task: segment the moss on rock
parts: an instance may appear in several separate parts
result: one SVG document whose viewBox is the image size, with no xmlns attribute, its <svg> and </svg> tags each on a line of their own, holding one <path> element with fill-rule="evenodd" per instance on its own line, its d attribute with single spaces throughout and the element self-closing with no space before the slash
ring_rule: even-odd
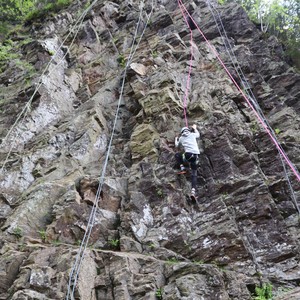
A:
<svg viewBox="0 0 300 300">
<path fill-rule="evenodd" d="M 153 162 L 157 161 L 158 155 L 158 150 L 159 134 L 153 126 L 149 124 L 139 124 L 135 129 L 131 137 L 130 146 L 132 153 L 132 160 L 140 160 L 148 156 L 149 161 Z"/>
</svg>

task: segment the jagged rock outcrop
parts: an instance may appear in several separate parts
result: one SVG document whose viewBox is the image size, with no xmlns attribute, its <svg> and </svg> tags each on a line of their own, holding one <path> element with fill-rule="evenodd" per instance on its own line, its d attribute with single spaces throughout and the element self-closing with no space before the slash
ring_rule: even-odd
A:
<svg viewBox="0 0 300 300">
<path fill-rule="evenodd" d="M 69 277 L 95 201 L 109 146 L 110 153 L 92 230 L 75 291 L 76 299 L 187 299 L 225 299 L 248 300 L 263 281 L 273 285 L 274 299 L 300 299 L 299 234 L 299 217 L 276 149 L 234 86 L 197 30 L 193 30 L 194 39 L 191 83 L 187 109 L 189 122 L 197 124 L 201 133 L 201 151 L 198 174 L 198 204 L 192 203 L 187 196 L 190 188 L 189 178 L 178 177 L 174 168 L 174 138 L 184 124 L 182 99 L 185 91 L 190 55 L 190 35 L 176 1 L 156 1 L 151 19 L 129 67 L 111 146 L 110 139 L 121 90 L 122 78 L 140 13 L 138 1 L 99 1 L 85 17 L 73 44 L 71 36 L 60 46 L 85 4 L 74 3 L 66 12 L 26 29 L 32 38 L 14 41 L 20 60 L 10 62 L 0 77 L 0 117 L 1 127 L 0 220 L 1 224 L 0 261 L 0 299 L 65 299 Z M 278 136 L 283 148 L 296 166 L 300 168 L 299 115 L 300 75 L 286 61 L 282 46 L 274 36 L 265 36 L 250 21 L 240 6 L 230 4 L 219 8 L 228 39 L 262 109 Z M 205 1 L 194 0 L 187 7 L 235 77 L 236 73 Z M 149 0 L 145 5 L 138 33 L 140 37 L 152 6 Z M 290 171 L 289 173 L 296 200 L 300 194 L 300 184 Z M 40 81 L 41 86 L 29 105 L 25 107 Z M 49 70 L 38 77 L 49 62 Z M 18 118 L 25 106 L 24 114 Z"/>
</svg>

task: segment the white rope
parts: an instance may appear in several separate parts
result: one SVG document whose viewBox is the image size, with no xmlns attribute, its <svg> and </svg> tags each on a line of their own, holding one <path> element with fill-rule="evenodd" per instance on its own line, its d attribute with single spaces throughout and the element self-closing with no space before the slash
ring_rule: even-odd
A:
<svg viewBox="0 0 300 300">
<path fill-rule="evenodd" d="M 86 15 L 89 11 L 96 3 L 99 0 L 94 0 L 94 2 L 86 9 L 84 11 L 78 19 L 67 35 L 53 55 L 40 76 L 35 89 L 31 97 L 26 104 L 23 109 L 19 114 L 14 123 L 2 141 L 2 144 L 4 144 L 23 116 L 24 121 L 30 109 L 30 107 L 34 97 L 43 83 L 42 78 L 48 70 L 52 62 L 57 55 L 58 51 L 63 47 L 65 42 L 74 31 L 77 26 L 77 30 L 69 46 L 70 47 L 72 46 L 77 36 Z M 1 168 L 1 173 L 2 173 L 11 153 L 14 146 L 16 140 L 19 135 L 17 133 L 12 141 L 10 148 L 7 155 Z M 54 67 L 48 74 L 47 77 L 54 72 L 61 64 L 68 53 L 66 52 L 59 61 Z"/>
<path fill-rule="evenodd" d="M 277 142 L 281 149 L 283 150 L 276 136 L 276 134 L 265 116 L 255 96 L 243 71 L 242 70 L 237 58 L 232 48 L 232 47 L 228 41 L 229 40 L 221 17 L 218 11 L 215 6 L 211 4 L 210 0 L 205 0 L 211 12 L 220 35 L 223 41 L 226 50 L 228 54 L 236 72 L 244 88 L 245 92 L 255 108 L 257 112 L 265 123 L 273 137 Z M 278 151 L 283 168 L 284 173 L 288 184 L 291 195 L 292 200 L 297 211 L 300 215 L 300 209 L 298 205 L 294 190 L 287 171 L 285 163 L 283 159 L 282 155 L 279 150 Z M 224 34 L 224 37 L 221 31 L 213 9 L 215 10 L 219 20 L 222 29 Z"/>
<path fill-rule="evenodd" d="M 90 214 L 86 231 L 82 241 L 78 252 L 76 258 L 74 265 L 70 273 L 67 296 L 66 295 L 66 300 L 69 300 L 69 296 L 73 300 L 74 298 L 74 294 L 80 270 L 81 266 L 88 243 L 92 230 L 95 221 L 96 211 L 97 210 L 103 185 L 111 149 L 114 136 L 119 113 L 120 106 L 122 102 L 123 95 L 125 84 L 127 70 L 132 60 L 135 53 L 138 48 L 144 34 L 153 11 L 153 0 L 152 1 L 152 9 L 148 17 L 142 33 L 137 44 L 134 49 L 134 44 L 137 37 L 138 30 L 142 17 L 144 5 L 143 0 L 140 5 L 140 12 L 139 19 L 137 23 L 136 29 L 129 56 L 124 70 L 122 83 L 117 107 L 111 136 L 102 170 L 101 175 L 99 179 L 99 185 L 95 196 L 95 200 Z M 74 279 L 72 291 L 71 290 L 72 280 Z"/>
</svg>

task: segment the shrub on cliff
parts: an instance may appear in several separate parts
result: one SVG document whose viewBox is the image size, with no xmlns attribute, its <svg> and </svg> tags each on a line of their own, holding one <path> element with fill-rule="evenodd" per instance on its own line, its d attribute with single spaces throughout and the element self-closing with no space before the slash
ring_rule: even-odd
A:
<svg viewBox="0 0 300 300">
<path fill-rule="evenodd" d="M 58 0 L 54 2 L 45 1 L 45 4 L 36 8 L 28 13 L 25 18 L 25 24 L 30 24 L 34 21 L 38 20 L 38 21 L 44 18 L 50 14 L 59 12 L 62 9 L 66 7 L 72 3 L 72 0 Z"/>
<path fill-rule="evenodd" d="M 22 24 L 24 22 L 29 25 L 35 21 L 39 21 L 52 14 L 58 12 L 69 5 L 74 1 L 70 0 L 58 0 L 54 1 L 48 0 L 0 0 L 0 37 L 6 35 L 8 31 L 18 24 Z"/>
<path fill-rule="evenodd" d="M 240 4 L 245 10 L 252 21 L 258 25 L 262 32 L 277 36 L 287 48 L 287 53 L 292 59 L 296 66 L 300 68 L 300 0 L 294 0 L 286 1 L 282 0 L 218 0 L 220 4 L 223 4 L 233 2 Z"/>
</svg>

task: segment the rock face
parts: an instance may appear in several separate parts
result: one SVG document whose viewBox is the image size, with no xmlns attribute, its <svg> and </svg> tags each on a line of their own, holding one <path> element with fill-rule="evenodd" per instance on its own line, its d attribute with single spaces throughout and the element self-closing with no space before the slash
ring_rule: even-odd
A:
<svg viewBox="0 0 300 300">
<path fill-rule="evenodd" d="M 299 263 L 299 212 L 296 203 L 300 195 L 300 183 L 286 165 L 289 183 L 276 148 L 222 68 L 198 31 L 194 29 L 192 69 L 187 108 L 189 124 L 196 123 L 201 133 L 201 152 L 198 173 L 198 204 L 189 201 L 190 182 L 188 177 L 178 177 L 174 168 L 174 138 L 184 124 L 183 104 L 190 59 L 190 35 L 176 1 L 157 1 L 152 12 L 150 2 L 141 7 L 137 1 L 122 1 L 109 2 L 99 1 L 85 17 L 75 37 L 64 40 L 86 2 L 71 5 L 68 10 L 34 28 L 27 28 L 31 35 L 31 40 L 14 41 L 20 60 L 11 61 L 0 77 L 1 96 L 0 105 L 1 138 L 0 209 L 1 234 L 0 251 L 0 299 L 65 299 L 72 270 L 80 244 L 89 228 L 89 217 L 96 203 L 93 225 L 74 291 L 76 299 L 88 300 L 133 299 L 191 299 L 249 300 L 263 282 L 273 285 L 273 299 L 299 299 L 300 268 Z M 287 154 L 296 167 L 300 167 L 299 101 L 300 89 L 300 75 L 287 63 L 282 45 L 273 36 L 267 37 L 257 30 L 239 6 L 231 4 L 218 9 L 231 46 L 261 108 Z M 204 0 L 189 1 L 188 9 L 235 77 L 235 71 L 210 11 Z M 120 96 L 125 66 L 129 57 L 140 13 L 142 9 L 137 35 L 143 37 L 129 65 L 123 92 Z M 148 15 L 150 20 L 143 34 Z M 48 64 L 49 71 L 42 73 Z M 113 126 L 116 130 L 111 140 Z M 39 84 L 39 90 L 31 97 Z"/>
</svg>

